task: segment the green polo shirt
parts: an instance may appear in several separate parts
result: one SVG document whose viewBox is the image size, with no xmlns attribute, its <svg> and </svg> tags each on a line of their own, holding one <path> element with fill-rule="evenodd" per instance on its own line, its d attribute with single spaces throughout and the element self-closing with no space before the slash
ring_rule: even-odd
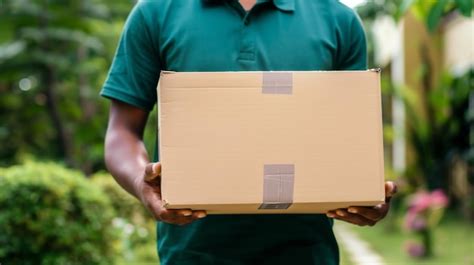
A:
<svg viewBox="0 0 474 265">
<path fill-rule="evenodd" d="M 156 87 L 160 70 L 181 71 L 326 70 L 366 70 L 366 40 L 360 21 L 353 11 L 336 0 L 261 0 L 247 13 L 236 0 L 147 0 L 137 2 L 127 21 L 107 79 L 101 93 L 105 97 L 116 99 L 150 112 L 157 101 Z M 237 264 L 338 264 L 339 256 L 337 244 L 332 231 L 332 222 L 324 215 L 314 214 L 306 215 L 212 215 L 184 227 L 158 222 L 158 248 L 161 264 L 214 264 L 218 265 Z"/>
</svg>

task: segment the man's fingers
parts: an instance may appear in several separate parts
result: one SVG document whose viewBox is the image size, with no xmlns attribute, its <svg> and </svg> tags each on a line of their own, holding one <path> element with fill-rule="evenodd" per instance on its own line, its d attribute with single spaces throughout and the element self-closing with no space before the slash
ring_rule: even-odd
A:
<svg viewBox="0 0 474 265">
<path fill-rule="evenodd" d="M 157 175 L 161 175 L 161 163 L 159 162 L 155 162 L 157 163 L 153 163 L 153 173 Z"/>
<path fill-rule="evenodd" d="M 376 221 L 371 220 L 364 217 L 362 215 L 354 214 L 348 212 L 344 209 L 339 209 L 337 210 L 328 212 L 328 216 L 333 218 L 336 219 L 351 223 L 357 225 L 361 226 L 365 226 L 367 225 L 372 226 L 376 224 Z"/>
<path fill-rule="evenodd" d="M 179 225 L 183 225 L 188 224 L 194 221 L 192 214 L 188 215 L 188 212 L 184 213 L 179 210 L 173 210 L 163 209 L 159 220 L 167 223 Z"/>
<path fill-rule="evenodd" d="M 371 226 L 375 225 L 378 221 L 385 217 L 389 210 L 390 206 L 389 202 L 392 196 L 397 193 L 397 187 L 395 183 L 391 181 L 387 181 L 385 184 L 385 203 L 372 207 L 353 206 L 346 209 L 339 209 L 327 212 L 327 217 L 333 218 L 362 226 L 367 225 Z"/>
<path fill-rule="evenodd" d="M 392 196 L 396 194 L 397 192 L 397 186 L 394 182 L 390 181 L 386 181 L 388 182 L 385 182 L 385 192 L 386 202 L 389 202 Z"/>
<path fill-rule="evenodd" d="M 154 215 L 157 220 L 172 224 L 183 225 L 189 224 L 195 220 L 203 218 L 207 216 L 206 211 L 193 211 L 190 209 L 167 209 L 161 206 L 155 208 L 155 213 Z"/>
<path fill-rule="evenodd" d="M 190 209 L 186 209 L 172 210 L 164 209 L 160 219 L 161 221 L 173 224 L 181 225 L 185 225 L 190 223 L 198 219 L 204 218 L 207 214 L 203 211 L 191 211 Z"/>
<path fill-rule="evenodd" d="M 183 217 L 202 218 L 207 216 L 207 215 L 206 211 L 200 210 L 196 210 L 194 211 L 190 209 L 167 209 L 163 207 L 162 210 L 162 211 L 166 211 L 171 217 Z"/>
<path fill-rule="evenodd" d="M 188 217 L 193 215 L 193 211 L 190 209 L 179 209 L 177 210 L 170 210 L 168 211 L 173 211 L 176 217 L 177 216 L 181 216 Z"/>
<path fill-rule="evenodd" d="M 148 163 L 146 166 L 145 171 L 145 175 L 152 175 L 153 173 L 153 168 L 154 164 L 152 163 Z"/>
<path fill-rule="evenodd" d="M 349 207 L 348 210 L 349 213 L 361 215 L 367 219 L 374 221 L 378 221 L 384 217 L 388 209 L 388 208 L 387 204 L 382 204 L 375 207 Z"/>
<path fill-rule="evenodd" d="M 148 163 L 145 169 L 145 173 L 144 177 L 145 181 L 149 182 L 152 181 L 156 181 L 156 179 L 158 179 L 161 174 L 161 163 L 157 162 L 157 163 Z"/>
<path fill-rule="evenodd" d="M 166 210 L 161 204 L 159 200 L 156 198 L 152 198 L 154 199 L 147 199 L 145 202 L 145 206 L 151 213 L 156 220 L 160 220 L 161 219 L 163 215 L 167 215 L 168 214 L 167 212 L 163 212 L 163 210 Z"/>
<path fill-rule="evenodd" d="M 206 211 L 198 210 L 196 211 L 194 211 L 193 214 L 193 218 L 198 219 L 200 219 L 206 217 L 207 215 Z"/>
</svg>

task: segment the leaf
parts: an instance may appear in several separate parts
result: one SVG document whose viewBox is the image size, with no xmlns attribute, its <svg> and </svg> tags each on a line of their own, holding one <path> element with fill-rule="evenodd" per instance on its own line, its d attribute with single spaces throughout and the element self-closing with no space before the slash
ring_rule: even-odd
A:
<svg viewBox="0 0 474 265">
<path fill-rule="evenodd" d="M 416 0 L 402 0 L 402 2 L 399 6 L 398 10 L 396 11 L 395 18 L 396 21 L 399 21 L 401 17 L 403 17 L 407 11 L 408 11 L 415 1 Z"/>
<path fill-rule="evenodd" d="M 393 125 L 383 125 L 383 137 L 384 141 L 389 142 L 389 143 L 393 142 L 394 138 L 395 138 L 395 134 L 394 130 Z"/>
<path fill-rule="evenodd" d="M 436 3 L 429 11 L 426 23 L 427 23 L 428 30 L 431 32 L 434 32 L 438 25 L 443 13 L 445 7 L 448 2 L 447 0 L 440 0 L 436 2 Z"/>
<path fill-rule="evenodd" d="M 465 17 L 470 17 L 473 9 L 473 1 L 471 0 L 456 0 L 456 3 L 458 8 L 462 15 L 467 16 Z"/>
<path fill-rule="evenodd" d="M 3 61 L 10 59 L 21 53 L 25 50 L 26 46 L 25 42 L 21 41 L 15 41 L 13 42 L 0 45 L 0 63 Z"/>
<path fill-rule="evenodd" d="M 33 27 L 23 27 L 21 31 L 21 37 L 35 40 L 39 43 L 49 39 L 59 43 L 60 41 L 75 43 L 84 45 L 86 47 L 99 52 L 104 48 L 102 42 L 98 38 L 88 34 L 82 31 L 78 30 L 63 28 L 54 28 L 40 29 Z"/>
</svg>

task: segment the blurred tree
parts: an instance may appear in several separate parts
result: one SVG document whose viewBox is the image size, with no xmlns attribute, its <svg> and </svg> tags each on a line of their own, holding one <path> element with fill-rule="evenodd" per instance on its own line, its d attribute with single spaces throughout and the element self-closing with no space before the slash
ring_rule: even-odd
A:
<svg viewBox="0 0 474 265">
<path fill-rule="evenodd" d="M 422 71 L 423 84 L 422 88 L 426 94 L 427 100 L 421 100 L 419 96 L 405 88 L 397 92 L 403 98 L 406 104 L 409 129 L 409 139 L 416 153 L 416 167 L 414 164 L 410 169 L 413 176 L 423 176 L 423 179 L 413 178 L 413 184 L 424 186 L 431 190 L 439 188 L 450 191 L 450 178 L 455 160 L 459 159 L 474 166 L 474 147 L 469 142 L 469 131 L 474 121 L 469 115 L 469 98 L 474 80 L 474 72 L 470 71 L 458 78 L 445 73 L 441 78 L 438 84 L 432 84 L 429 77 L 430 69 L 426 66 Z M 419 110 L 420 106 L 427 115 L 422 115 Z"/>
<path fill-rule="evenodd" d="M 357 12 L 362 19 L 366 28 L 367 29 L 371 29 L 377 17 L 387 15 L 392 17 L 395 21 L 399 21 L 408 11 L 412 11 L 416 18 L 417 18 L 424 22 L 428 30 L 433 33 L 437 30 L 440 23 L 447 14 L 458 12 L 466 17 L 470 17 L 473 10 L 473 0 L 438 0 L 434 1 L 420 0 L 369 0 L 364 4 L 357 7 Z M 367 30 L 369 57 L 369 65 L 375 65 L 374 60 L 374 49 L 372 32 Z"/>
<path fill-rule="evenodd" d="M 455 77 L 445 72 L 439 76 L 435 76 L 434 63 L 428 53 L 428 44 L 434 49 L 442 49 L 435 43 L 424 43 L 418 49 L 421 59 L 421 66 L 418 70 L 418 77 L 420 82 L 419 93 L 414 92 L 412 87 L 396 87 L 388 82 L 384 83 L 386 96 L 394 96 L 402 98 L 404 102 L 407 116 L 407 134 L 408 140 L 415 154 L 413 164 L 409 165 L 406 175 L 411 184 L 412 189 L 416 189 L 421 186 L 431 190 L 441 188 L 450 194 L 454 203 L 460 203 L 463 208 L 471 208 L 465 216 L 474 215 L 474 195 L 468 190 L 474 190 L 474 144 L 469 139 L 470 131 L 474 126 L 474 116 L 469 105 L 469 98 L 473 96 L 474 73 L 472 69 L 461 76 Z M 414 0 L 372 0 L 359 7 L 358 11 L 368 29 L 372 28 L 378 17 L 385 15 L 391 16 L 395 21 L 399 21 L 407 12 L 411 12 L 418 20 L 422 21 L 433 37 L 440 36 L 443 32 L 441 25 L 446 20 L 453 16 L 460 15 L 470 17 L 473 10 L 473 0 L 440 0 L 436 1 Z M 368 30 L 369 44 L 370 64 L 374 65 L 374 49 L 372 32 Z"/>
<path fill-rule="evenodd" d="M 450 12 L 456 11 L 460 12 L 463 16 L 470 17 L 473 9 L 473 0 L 438 0 L 434 1 L 420 0 L 368 0 L 366 4 L 359 6 L 357 9 L 358 14 L 365 20 L 373 21 L 378 15 L 390 15 L 398 22 L 410 9 L 414 13 L 416 17 L 424 21 L 425 21 L 427 28 L 432 32 L 437 29 L 440 22 L 445 15 Z"/>
<path fill-rule="evenodd" d="M 67 164 L 89 173 L 99 168 L 103 168 L 102 155 L 102 145 L 106 122 L 106 102 L 98 100 L 98 92 L 105 77 L 125 18 L 134 1 L 130 0 L 84 0 L 80 1 L 38 0 L 5 0 L 0 3 L 0 94 L 0 141 L 2 145 L 0 152 L 0 160 L 2 164 L 16 163 L 29 154 L 42 158 L 64 159 Z"/>
</svg>

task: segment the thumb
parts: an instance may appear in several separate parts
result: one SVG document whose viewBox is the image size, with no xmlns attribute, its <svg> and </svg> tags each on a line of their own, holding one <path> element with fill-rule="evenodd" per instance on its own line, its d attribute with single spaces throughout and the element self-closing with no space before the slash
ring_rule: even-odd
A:
<svg viewBox="0 0 474 265">
<path fill-rule="evenodd" d="M 387 181 L 385 184 L 385 193 L 387 198 L 390 198 L 397 193 L 397 187 L 395 183 L 391 181 Z"/>
<path fill-rule="evenodd" d="M 162 175 L 161 174 L 161 163 L 159 162 L 155 162 L 157 163 L 152 163 L 153 173 L 154 174 L 158 176 Z"/>
<path fill-rule="evenodd" d="M 156 181 L 156 180 L 161 174 L 161 163 L 157 162 L 158 163 L 150 163 L 146 165 L 144 177 L 145 181 Z"/>
</svg>

